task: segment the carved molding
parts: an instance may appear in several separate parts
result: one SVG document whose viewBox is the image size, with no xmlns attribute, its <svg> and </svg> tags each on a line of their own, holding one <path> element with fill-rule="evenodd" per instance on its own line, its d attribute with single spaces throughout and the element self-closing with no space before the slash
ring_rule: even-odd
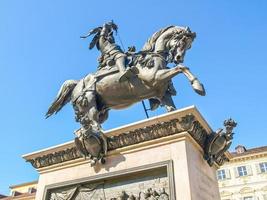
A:
<svg viewBox="0 0 267 200">
<path fill-rule="evenodd" d="M 115 149 L 136 144 L 155 139 L 171 135 L 178 133 L 182 131 L 177 125 L 178 119 L 174 119 L 169 121 L 151 125 L 152 126 L 147 126 L 143 128 L 135 129 L 135 130 L 123 133 L 117 136 L 113 136 L 108 138 L 108 150 L 115 150 Z"/>
<path fill-rule="evenodd" d="M 64 150 L 62 150 L 58 152 L 51 153 L 40 157 L 37 157 L 33 159 L 27 160 L 27 162 L 30 162 L 34 168 L 40 168 L 56 164 L 72 160 L 82 157 L 78 150 L 77 151 L 76 147 L 71 147 L 73 148 L 68 148 Z"/>
<path fill-rule="evenodd" d="M 173 119 L 169 121 L 162 122 L 141 128 L 137 129 L 127 132 L 122 133 L 117 136 L 112 136 L 107 138 L 107 142 L 108 150 L 109 151 L 124 147 L 137 144 L 144 142 L 168 136 L 178 134 L 182 132 L 187 131 L 203 149 L 208 135 L 206 131 L 202 126 L 195 118 L 193 114 L 189 114 L 179 119 Z M 27 160 L 27 162 L 30 162 L 34 168 L 40 168 L 45 167 L 64 162 L 76 159 L 83 157 L 74 145 L 73 147 L 62 150 L 58 152 L 51 153 L 46 155 Z"/>
</svg>

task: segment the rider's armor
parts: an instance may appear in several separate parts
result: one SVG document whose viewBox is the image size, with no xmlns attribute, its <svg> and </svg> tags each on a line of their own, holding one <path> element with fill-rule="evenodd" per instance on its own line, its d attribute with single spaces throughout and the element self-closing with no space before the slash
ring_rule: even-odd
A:
<svg viewBox="0 0 267 200">
<path fill-rule="evenodd" d="M 115 40 L 113 36 L 112 24 L 104 24 L 100 33 L 97 45 L 97 48 L 101 51 L 101 55 L 99 59 L 99 68 L 101 69 L 102 67 L 109 66 L 113 66 L 116 64 L 121 74 L 120 81 L 124 81 L 130 78 L 131 73 L 130 72 L 128 68 L 127 70 L 125 65 L 126 55 L 116 43 L 115 45 Z"/>
</svg>

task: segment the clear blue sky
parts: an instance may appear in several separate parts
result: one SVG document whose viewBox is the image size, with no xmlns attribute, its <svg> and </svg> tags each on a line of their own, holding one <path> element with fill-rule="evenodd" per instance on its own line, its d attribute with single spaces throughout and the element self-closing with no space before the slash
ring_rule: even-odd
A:
<svg viewBox="0 0 267 200">
<path fill-rule="evenodd" d="M 141 0 L 129 1 L 51 1 L 36 1 L 32 0 L 24 1 L 2 0 L 0 4 L 0 76 L 1 95 L 0 102 L 0 131 L 1 135 L 0 156 L 0 193 L 8 194 L 8 186 L 38 179 L 38 175 L 29 163 L 25 163 L 20 155 L 61 143 L 74 139 L 73 130 L 78 128 L 79 124 L 75 123 L 72 109 L 70 104 L 54 117 L 45 121 L 44 114 L 65 79 L 80 79 L 88 73 L 96 71 L 98 50 L 88 51 L 88 41 L 81 40 L 79 36 L 86 33 L 90 29 L 100 25 L 109 20 L 113 19 L 119 26 L 119 33 L 125 47 L 133 45 L 140 49 L 146 40 L 152 33 L 165 26 L 172 25 L 188 26 L 197 33 L 197 37 L 185 58 L 185 63 L 196 74 L 206 87 L 207 97 L 202 97 L 194 93 L 185 77 L 179 75 L 173 80 L 179 95 L 174 98 L 178 108 L 195 104 L 214 130 L 221 127 L 224 119 L 232 116 L 238 123 L 232 148 L 238 144 L 242 144 L 250 148 L 267 144 L 266 133 L 267 91 L 266 87 L 267 75 L 266 63 L 267 53 L 266 49 L 267 45 L 267 1 L 229 0 L 219 1 L 209 0 L 195 1 L 185 0 L 145 1 Z M 146 118 L 140 103 L 130 108 L 122 111 L 112 111 L 108 121 L 104 124 L 104 128 L 108 129 Z M 162 114 L 162 109 L 149 114 L 152 116 Z"/>
</svg>

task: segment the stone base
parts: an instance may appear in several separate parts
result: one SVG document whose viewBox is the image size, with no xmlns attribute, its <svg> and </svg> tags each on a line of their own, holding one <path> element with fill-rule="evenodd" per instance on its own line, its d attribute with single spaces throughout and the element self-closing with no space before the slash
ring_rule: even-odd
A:
<svg viewBox="0 0 267 200">
<path fill-rule="evenodd" d="M 205 139 L 212 131 L 206 122 L 195 107 L 189 107 L 184 109 L 175 111 L 167 114 L 108 131 L 106 135 L 110 138 L 109 143 L 109 149 L 106 164 L 102 165 L 97 163 L 94 167 L 90 165 L 90 160 L 82 158 L 75 148 L 72 142 L 22 156 L 36 168 L 40 174 L 38 185 L 36 198 L 37 200 L 86 199 L 104 200 L 117 199 L 151 199 L 155 196 L 157 199 L 186 200 L 220 200 L 219 191 L 215 173 L 217 166 L 210 167 L 203 158 L 203 147 Z"/>
</svg>

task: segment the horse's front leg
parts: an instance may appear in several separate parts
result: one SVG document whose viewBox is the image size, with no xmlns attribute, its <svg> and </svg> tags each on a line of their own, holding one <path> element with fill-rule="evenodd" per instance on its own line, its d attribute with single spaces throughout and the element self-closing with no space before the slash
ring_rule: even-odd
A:
<svg viewBox="0 0 267 200">
<path fill-rule="evenodd" d="M 173 101 L 171 94 L 167 91 L 161 100 L 162 107 L 163 105 L 166 109 L 168 113 L 169 112 L 176 110 L 176 107 Z"/>
<path fill-rule="evenodd" d="M 184 67 L 186 66 L 179 65 L 181 70 L 182 70 L 182 73 L 187 77 L 191 84 L 195 92 L 202 96 L 205 96 L 206 92 L 205 93 L 205 89 L 202 83 L 198 80 L 196 76 L 193 75 L 189 69 L 190 68 Z"/>
<path fill-rule="evenodd" d="M 170 81 L 172 78 L 180 73 L 183 73 L 183 71 L 179 64 L 178 66 L 175 67 L 170 69 L 162 69 L 158 70 L 156 74 L 155 79 L 154 85 L 156 85 L 161 84 L 165 82 L 165 83 Z"/>
<path fill-rule="evenodd" d="M 160 106 L 163 107 L 163 105 L 166 109 L 168 113 L 169 112 L 176 110 L 176 107 L 173 101 L 172 96 L 169 92 L 166 92 L 162 98 L 160 100 L 155 98 L 150 98 L 149 100 L 150 106 L 150 110 L 152 111 L 156 109 Z"/>
<path fill-rule="evenodd" d="M 138 78 L 145 82 L 145 84 L 151 86 L 153 85 L 155 81 L 156 75 L 159 69 L 165 68 L 163 61 L 159 57 L 155 57 L 150 61 L 153 62 L 153 67 L 148 67 L 139 65 L 137 68 L 139 68 L 139 73 L 137 74 Z"/>
</svg>

